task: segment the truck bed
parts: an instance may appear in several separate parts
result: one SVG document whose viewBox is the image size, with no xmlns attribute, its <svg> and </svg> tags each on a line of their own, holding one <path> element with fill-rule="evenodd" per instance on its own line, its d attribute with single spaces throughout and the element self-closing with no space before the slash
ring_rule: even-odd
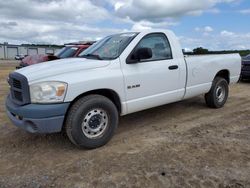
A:
<svg viewBox="0 0 250 188">
<path fill-rule="evenodd" d="M 187 65 L 187 76 L 186 91 L 185 98 L 188 98 L 204 93 L 204 90 L 208 92 L 211 87 L 213 79 L 220 70 L 224 70 L 230 72 L 229 81 L 231 83 L 236 83 L 239 79 L 241 65 L 241 58 L 239 54 L 220 54 L 216 55 L 191 55 L 185 56 L 185 60 Z"/>
</svg>

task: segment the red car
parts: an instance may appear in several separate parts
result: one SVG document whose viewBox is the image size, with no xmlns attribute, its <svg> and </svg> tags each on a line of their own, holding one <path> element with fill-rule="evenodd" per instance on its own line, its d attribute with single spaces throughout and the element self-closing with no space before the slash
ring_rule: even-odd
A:
<svg viewBox="0 0 250 188">
<path fill-rule="evenodd" d="M 31 65 L 53 60 L 66 58 L 75 57 L 76 57 L 83 51 L 93 44 L 95 42 L 87 42 L 89 43 L 79 44 L 72 44 L 68 45 L 60 50 L 59 52 L 54 55 L 52 54 L 40 55 L 36 55 L 28 56 L 21 60 L 20 65 L 16 68 L 18 69 Z"/>
</svg>

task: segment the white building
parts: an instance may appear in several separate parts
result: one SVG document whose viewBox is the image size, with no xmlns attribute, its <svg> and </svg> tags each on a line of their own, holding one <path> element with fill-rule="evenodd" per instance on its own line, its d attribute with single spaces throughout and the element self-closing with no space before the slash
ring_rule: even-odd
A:
<svg viewBox="0 0 250 188">
<path fill-rule="evenodd" d="M 49 54 L 47 53 L 53 54 L 55 53 L 63 47 L 64 46 L 50 45 L 34 45 L 26 44 L 18 45 L 14 45 L 6 43 L 2 44 L 0 44 L 0 59 L 14 59 L 16 55 L 26 55 L 45 54 Z"/>
</svg>

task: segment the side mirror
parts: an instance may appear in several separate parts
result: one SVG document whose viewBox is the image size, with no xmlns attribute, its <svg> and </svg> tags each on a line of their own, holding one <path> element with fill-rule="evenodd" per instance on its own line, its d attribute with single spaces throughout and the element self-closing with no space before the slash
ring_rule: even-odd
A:
<svg viewBox="0 0 250 188">
<path fill-rule="evenodd" d="M 140 48 L 136 50 L 136 51 L 131 54 L 127 60 L 127 64 L 132 64 L 140 62 L 140 60 L 143 60 L 152 58 L 152 52 L 151 48 Z"/>
</svg>

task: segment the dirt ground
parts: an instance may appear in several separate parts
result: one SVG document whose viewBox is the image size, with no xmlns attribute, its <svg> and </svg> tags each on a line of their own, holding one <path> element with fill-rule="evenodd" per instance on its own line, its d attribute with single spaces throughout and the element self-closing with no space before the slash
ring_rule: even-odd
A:
<svg viewBox="0 0 250 188">
<path fill-rule="evenodd" d="M 113 139 L 104 147 L 93 150 L 79 150 L 60 134 L 44 135 L 35 135 L 27 133 L 13 126 L 7 118 L 5 112 L 4 101 L 8 91 L 8 87 L 6 83 L 6 78 L 9 72 L 14 69 L 15 64 L 11 63 L 6 64 L 0 63 L 0 187 L 85 187 L 162 187 L 166 188 L 171 187 L 204 187 L 237 188 L 250 187 L 250 81 L 230 86 L 230 97 L 225 107 L 217 110 L 207 108 L 201 96 L 188 100 L 140 112 L 120 118 L 120 125 Z"/>
</svg>

